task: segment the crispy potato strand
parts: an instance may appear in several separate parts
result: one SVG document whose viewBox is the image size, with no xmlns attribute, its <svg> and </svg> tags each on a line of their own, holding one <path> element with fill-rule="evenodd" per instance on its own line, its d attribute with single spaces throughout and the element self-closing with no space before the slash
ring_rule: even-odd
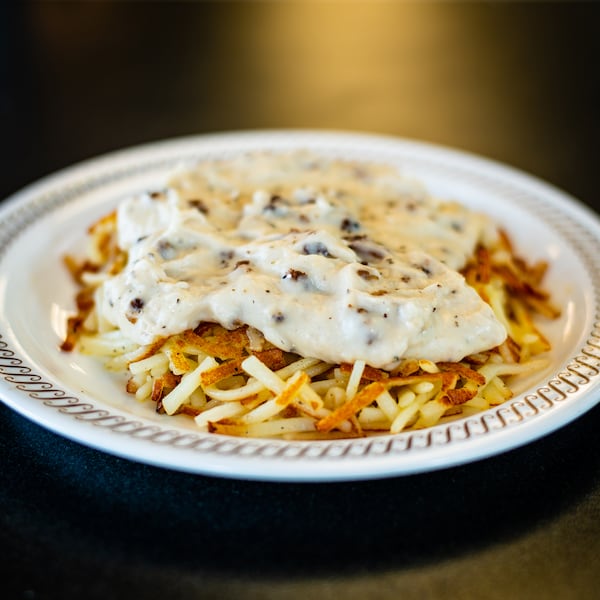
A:
<svg viewBox="0 0 600 600">
<path fill-rule="evenodd" d="M 533 358 L 550 350 L 550 344 L 537 325 L 533 315 L 555 320 L 560 314 L 541 284 L 549 264 L 541 260 L 531 265 L 516 255 L 507 233 L 500 230 L 496 246 L 479 246 L 462 272 L 467 282 L 488 302 L 509 333 L 502 345 L 455 362 L 432 362 L 425 359 L 405 359 L 389 372 L 360 362 L 335 365 L 285 352 L 266 341 L 261 333 L 245 325 L 229 330 L 216 323 L 201 322 L 194 328 L 137 348 L 119 337 L 117 330 L 99 331 L 95 293 L 104 278 L 117 274 L 126 264 L 128 255 L 117 246 L 115 211 L 91 225 L 89 255 L 81 261 L 68 255 L 63 262 L 79 288 L 75 299 L 77 312 L 68 319 L 61 350 L 72 351 L 81 343 L 112 357 L 109 364 L 130 370 L 125 390 L 140 400 L 154 403 L 158 413 L 187 415 L 207 431 L 227 435 L 269 437 L 304 440 L 348 438 L 433 425 L 441 419 L 498 405 L 512 396 L 508 378 L 541 368 L 544 362 Z"/>
</svg>

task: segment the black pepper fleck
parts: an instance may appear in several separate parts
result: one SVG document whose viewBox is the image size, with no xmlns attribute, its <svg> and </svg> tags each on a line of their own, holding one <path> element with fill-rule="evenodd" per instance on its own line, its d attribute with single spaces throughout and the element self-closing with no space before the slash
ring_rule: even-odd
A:
<svg viewBox="0 0 600 600">
<path fill-rule="evenodd" d="M 349 248 L 353 250 L 358 256 L 361 260 L 367 262 L 381 260 L 385 258 L 385 254 L 377 248 L 363 243 L 353 243 L 355 242 L 349 244 Z"/>
<path fill-rule="evenodd" d="M 175 247 L 170 241 L 166 240 L 160 240 L 157 244 L 157 250 L 162 259 L 167 260 L 175 258 L 176 251 Z"/>
<path fill-rule="evenodd" d="M 194 208 L 206 216 L 209 212 L 209 210 L 205 203 L 200 199 L 191 199 L 189 200 L 188 201 L 188 205 L 192 208 Z"/>
<path fill-rule="evenodd" d="M 340 229 L 348 233 L 351 233 L 359 230 L 361 226 L 359 222 L 349 218 L 344 218 L 340 224 Z"/>
<path fill-rule="evenodd" d="M 284 198 L 279 195 L 275 194 L 270 197 L 269 202 L 264 208 L 262 212 L 276 212 L 280 207 L 290 204 Z"/>
<path fill-rule="evenodd" d="M 322 242 L 309 242 L 311 243 L 306 243 L 303 247 L 304 254 L 309 255 L 319 255 L 323 256 L 327 258 L 333 258 L 328 249 Z"/>
<path fill-rule="evenodd" d="M 144 305 L 144 301 L 140 298 L 138 297 L 131 300 L 130 305 L 131 309 L 135 310 L 133 311 L 139 312 L 143 309 Z"/>
<path fill-rule="evenodd" d="M 305 272 L 293 269 L 289 269 L 282 277 L 282 279 L 290 279 L 294 281 L 302 280 L 307 278 L 308 276 Z"/>
<path fill-rule="evenodd" d="M 233 257 L 234 256 L 234 252 L 230 250 L 226 250 L 219 252 L 220 262 L 220 267 L 224 267 L 228 266 L 229 262 Z"/>
</svg>

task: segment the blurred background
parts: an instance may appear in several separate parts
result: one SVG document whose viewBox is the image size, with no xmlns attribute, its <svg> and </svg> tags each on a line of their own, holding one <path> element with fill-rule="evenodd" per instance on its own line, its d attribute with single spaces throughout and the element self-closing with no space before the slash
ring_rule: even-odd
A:
<svg viewBox="0 0 600 600">
<path fill-rule="evenodd" d="M 118 148 L 169 137 L 214 131 L 265 128 L 326 128 L 386 133 L 454 146 L 518 166 L 557 185 L 590 203 L 596 198 L 594 178 L 584 176 L 595 171 L 595 154 L 600 135 L 598 69 L 600 38 L 597 4 L 572 2 L 333 1 L 293 0 L 253 2 L 6 2 L 0 7 L 2 55 L 0 106 L 3 135 L 1 192 L 4 197 L 37 177 L 80 160 Z"/>
</svg>

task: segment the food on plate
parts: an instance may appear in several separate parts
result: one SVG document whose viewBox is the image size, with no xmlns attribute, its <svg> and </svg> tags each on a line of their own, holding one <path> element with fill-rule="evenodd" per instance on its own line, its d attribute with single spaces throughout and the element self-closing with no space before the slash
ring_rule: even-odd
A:
<svg viewBox="0 0 600 600">
<path fill-rule="evenodd" d="M 346 160 L 301 151 L 285 153 L 251 153 L 176 168 L 163 188 L 146 191 L 122 200 L 117 209 L 90 226 L 87 256 L 64 258 L 79 287 L 76 314 L 69 320 L 62 348 L 102 357 L 108 369 L 127 373 L 126 390 L 142 402 L 154 402 L 159 413 L 190 415 L 203 430 L 230 435 L 308 439 L 358 436 L 432 426 L 445 417 L 486 409 L 511 398 L 510 378 L 543 368 L 550 344 L 533 320 L 535 314 L 552 319 L 560 315 L 542 286 L 547 263 L 529 264 L 517 255 L 507 234 L 486 217 L 456 202 L 438 199 L 390 166 Z"/>
</svg>

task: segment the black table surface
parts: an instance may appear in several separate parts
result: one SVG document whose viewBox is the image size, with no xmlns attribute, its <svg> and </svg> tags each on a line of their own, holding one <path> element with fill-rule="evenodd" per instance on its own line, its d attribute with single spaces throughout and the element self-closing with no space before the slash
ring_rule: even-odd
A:
<svg viewBox="0 0 600 600">
<path fill-rule="evenodd" d="M 288 2 L 145 3 L 141 2 L 3 3 L 0 12 L 1 199 L 54 170 L 108 151 L 165 138 L 209 132 L 271 128 L 313 128 L 373 132 L 424 140 L 480 154 L 527 171 L 555 185 L 599 211 L 598 180 L 600 19 L 594 2 Z M 37 426 L 0 404 L 0 593 L 3 598 L 503 598 L 597 598 L 600 573 L 600 406 L 547 437 L 492 458 L 427 474 L 360 482 L 307 484 L 267 483 L 192 475 L 139 464 L 87 448 Z"/>
</svg>

